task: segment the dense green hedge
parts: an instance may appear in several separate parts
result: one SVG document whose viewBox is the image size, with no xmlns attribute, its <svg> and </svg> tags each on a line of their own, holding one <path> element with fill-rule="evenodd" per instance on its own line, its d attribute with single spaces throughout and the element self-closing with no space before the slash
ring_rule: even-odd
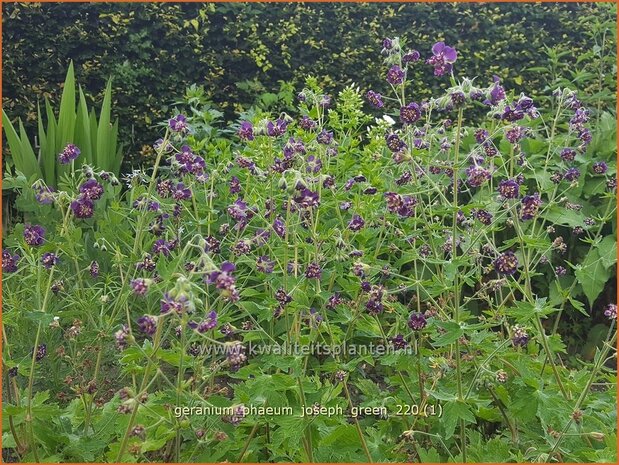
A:
<svg viewBox="0 0 619 465">
<path fill-rule="evenodd" d="M 486 82 L 495 73 L 508 81 L 509 86 L 532 93 L 543 91 L 556 76 L 538 67 L 546 63 L 554 69 L 545 49 L 546 45 L 563 54 L 558 61 L 572 71 L 578 58 L 597 45 L 614 54 L 614 39 L 594 30 L 596 22 L 615 18 L 615 4 L 426 4 L 420 3 L 324 4 L 210 4 L 106 3 L 36 4 L 4 3 L 3 10 L 3 105 L 12 117 L 21 116 L 34 123 L 37 100 L 46 94 L 56 99 L 70 59 L 75 61 L 78 80 L 95 99 L 109 75 L 115 78 L 115 111 L 120 118 L 122 139 L 130 146 L 129 160 L 134 159 L 141 146 L 155 136 L 154 124 L 169 114 L 168 105 L 181 98 L 187 85 L 197 82 L 231 119 L 235 112 L 254 103 L 265 92 L 278 93 L 283 87 L 289 97 L 308 73 L 318 76 L 333 91 L 351 82 L 371 84 L 380 90 L 386 88 L 379 53 L 383 36 L 404 36 L 410 45 L 426 55 L 437 38 L 455 46 L 461 54 L 456 67 Z M 608 102 L 614 93 L 614 77 L 611 71 L 594 80 L 595 70 L 576 84 L 597 85 L 596 92 L 604 88 Z M 429 90 L 439 84 L 427 66 L 419 66 L 415 79 L 423 81 Z"/>
</svg>

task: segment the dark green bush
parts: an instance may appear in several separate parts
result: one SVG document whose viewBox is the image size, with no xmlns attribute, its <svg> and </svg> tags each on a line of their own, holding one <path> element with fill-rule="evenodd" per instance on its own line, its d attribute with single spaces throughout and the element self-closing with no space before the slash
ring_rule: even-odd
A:
<svg viewBox="0 0 619 465">
<path fill-rule="evenodd" d="M 456 46 L 460 54 L 458 66 L 485 81 L 495 73 L 518 92 L 523 89 L 541 93 L 564 71 L 571 87 L 580 89 L 614 109 L 615 78 L 612 67 L 615 62 L 614 22 L 616 7 L 611 4 L 452 4 L 390 3 L 348 4 L 339 3 L 229 4 L 86 3 L 70 4 L 11 3 L 3 5 L 3 107 L 12 115 L 27 117 L 34 129 L 37 101 L 60 86 L 70 59 L 75 62 L 77 78 L 90 92 L 98 92 L 110 76 L 114 77 L 117 115 L 121 124 L 121 139 L 130 145 L 129 161 L 135 161 L 142 145 L 150 142 L 157 133 L 154 123 L 168 114 L 167 106 L 179 98 L 190 83 L 202 84 L 213 102 L 222 108 L 227 118 L 259 101 L 263 106 L 286 103 L 307 74 L 316 75 L 328 90 L 337 91 L 353 81 L 387 91 L 375 53 L 384 35 L 402 36 L 426 57 L 432 43 L 441 38 Z M 424 83 L 421 97 L 430 95 L 436 84 L 427 68 L 420 67 L 413 78 Z M 569 74 L 579 59 L 579 73 Z"/>
</svg>

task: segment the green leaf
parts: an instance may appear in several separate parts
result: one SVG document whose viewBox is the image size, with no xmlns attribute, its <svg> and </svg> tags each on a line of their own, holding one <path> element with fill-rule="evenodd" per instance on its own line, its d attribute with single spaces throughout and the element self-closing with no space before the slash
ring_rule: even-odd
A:
<svg viewBox="0 0 619 465">
<path fill-rule="evenodd" d="M 575 267 L 575 274 L 576 278 L 581 285 L 591 307 L 594 302 L 603 289 L 605 284 L 610 276 L 610 271 L 604 267 L 604 262 L 600 256 L 598 247 L 592 247 L 589 251 L 583 262 Z"/>
<path fill-rule="evenodd" d="M 452 437 L 459 420 L 463 420 L 468 423 L 475 423 L 475 417 L 466 403 L 462 401 L 455 400 L 446 403 L 443 408 L 443 413 L 442 417 L 445 430 L 445 439 L 448 439 Z"/>
<path fill-rule="evenodd" d="M 454 322 L 441 322 L 440 326 L 447 331 L 438 337 L 432 342 L 433 345 L 438 347 L 448 345 L 454 342 L 464 334 L 464 330 L 461 326 Z"/>
</svg>

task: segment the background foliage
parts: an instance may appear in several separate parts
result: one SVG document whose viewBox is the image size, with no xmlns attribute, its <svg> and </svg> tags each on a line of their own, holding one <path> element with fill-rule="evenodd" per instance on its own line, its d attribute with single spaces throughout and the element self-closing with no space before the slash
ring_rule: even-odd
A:
<svg viewBox="0 0 619 465">
<path fill-rule="evenodd" d="M 256 104 L 267 109 L 289 107 L 306 74 L 316 75 L 328 91 L 337 92 L 352 81 L 387 91 L 375 49 L 384 36 L 400 36 L 424 54 L 437 39 L 443 39 L 459 50 L 458 66 L 485 81 L 497 73 L 511 89 L 544 92 L 561 80 L 614 109 L 615 77 L 614 39 L 607 37 L 603 23 L 614 20 L 616 9 L 614 4 L 457 4 L 338 4 L 232 4 L 84 3 L 72 4 L 8 3 L 3 5 L 3 107 L 12 117 L 25 116 L 34 132 L 36 128 L 36 106 L 45 96 L 57 101 L 69 61 L 75 61 L 77 79 L 96 100 L 110 75 L 114 80 L 115 111 L 120 120 L 120 137 L 128 146 L 127 162 L 135 164 L 143 144 L 150 143 L 158 132 L 154 124 L 168 115 L 170 105 L 183 96 L 186 86 L 194 83 L 204 87 L 206 97 L 222 109 L 229 120 L 237 112 Z M 419 67 L 412 79 L 423 82 L 421 97 L 428 97 L 437 85 L 427 68 Z"/>
</svg>

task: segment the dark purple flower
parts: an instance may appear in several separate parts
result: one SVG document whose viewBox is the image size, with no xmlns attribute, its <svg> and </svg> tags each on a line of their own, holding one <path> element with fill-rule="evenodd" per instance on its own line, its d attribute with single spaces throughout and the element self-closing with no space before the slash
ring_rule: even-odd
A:
<svg viewBox="0 0 619 465">
<path fill-rule="evenodd" d="M 506 139 L 512 144 L 516 144 L 526 136 L 526 129 L 520 126 L 516 126 L 509 129 L 505 132 Z"/>
<path fill-rule="evenodd" d="M 571 182 L 575 181 L 579 178 L 581 173 L 580 172 L 577 168 L 572 167 L 572 168 L 567 169 L 563 175 L 563 179 L 564 179 Z"/>
<path fill-rule="evenodd" d="M 390 133 L 385 136 L 387 146 L 391 152 L 397 152 L 405 148 L 407 146 L 404 142 L 396 133 Z"/>
<path fill-rule="evenodd" d="M 493 218 L 492 214 L 485 210 L 481 209 L 475 212 L 475 216 L 482 224 L 486 225 L 486 226 L 491 224 L 492 222 L 492 218 Z"/>
<path fill-rule="evenodd" d="M 560 157 L 561 157 L 563 161 L 570 162 L 571 162 L 575 159 L 576 155 L 576 151 L 574 149 L 570 148 L 563 148 L 560 153 Z"/>
<path fill-rule="evenodd" d="M 322 130 L 317 136 L 316 138 L 317 142 L 324 145 L 328 145 L 333 142 L 333 132 L 324 130 Z"/>
<path fill-rule="evenodd" d="M 492 176 L 489 170 L 481 166 L 477 165 L 473 165 L 466 170 L 467 176 L 467 182 L 470 186 L 474 187 L 478 187 L 488 181 Z"/>
<path fill-rule="evenodd" d="M 318 192 L 314 192 L 306 188 L 305 188 L 294 198 L 294 202 L 298 204 L 300 207 L 305 208 L 317 207 L 320 203 Z"/>
<path fill-rule="evenodd" d="M 612 320 L 616 320 L 617 318 L 617 308 L 616 304 L 611 303 L 606 306 L 604 311 L 604 315 L 608 318 Z"/>
<path fill-rule="evenodd" d="M 7 272 L 9 273 L 16 272 L 18 268 L 18 263 L 21 257 L 17 254 L 13 254 L 7 249 L 3 249 L 2 254 L 2 268 L 3 272 Z"/>
<path fill-rule="evenodd" d="M 535 217 L 538 213 L 540 207 L 542 203 L 539 193 L 534 193 L 534 194 L 523 197 L 521 204 L 520 218 L 523 220 L 529 220 Z"/>
<path fill-rule="evenodd" d="M 47 349 L 46 344 L 41 344 L 36 348 L 35 359 L 37 361 L 39 361 L 43 359 L 47 354 Z"/>
<path fill-rule="evenodd" d="M 340 203 L 339 208 L 343 211 L 347 211 L 351 208 L 352 204 L 350 201 L 347 201 Z"/>
<path fill-rule="evenodd" d="M 118 350 L 122 350 L 127 347 L 129 341 L 130 335 L 129 327 L 124 323 L 121 328 L 114 334 L 116 346 Z"/>
<path fill-rule="evenodd" d="M 529 336 L 525 329 L 519 325 L 515 325 L 512 329 L 513 331 L 512 338 L 512 342 L 514 346 L 519 347 L 524 347 L 528 344 Z"/>
<path fill-rule="evenodd" d="M 55 190 L 49 187 L 45 186 L 41 186 L 36 189 L 35 197 L 36 201 L 42 204 L 49 204 L 53 203 Z"/>
<path fill-rule="evenodd" d="M 497 189 L 502 198 L 509 199 L 515 199 L 519 197 L 520 191 L 520 187 L 519 183 L 512 179 L 507 179 L 501 181 L 498 186 Z"/>
<path fill-rule="evenodd" d="M 395 350 L 405 349 L 408 345 L 408 344 L 404 338 L 403 335 L 399 334 L 391 338 L 391 343 L 393 346 Z"/>
<path fill-rule="evenodd" d="M 288 123 L 284 120 L 279 118 L 274 122 L 268 121 L 267 126 L 267 135 L 272 137 L 276 137 L 284 134 L 286 130 Z"/>
<path fill-rule="evenodd" d="M 147 335 L 151 336 L 155 334 L 157 327 L 157 320 L 155 317 L 148 315 L 144 315 L 137 320 L 138 327 L 141 331 Z"/>
<path fill-rule="evenodd" d="M 160 314 L 166 314 L 172 312 L 174 312 L 180 315 L 189 308 L 189 304 L 187 296 L 182 295 L 176 298 L 172 297 L 169 293 L 166 292 L 163 297 L 160 301 Z"/>
<path fill-rule="evenodd" d="M 75 200 L 71 202 L 70 207 L 73 213 L 76 218 L 84 219 L 93 217 L 94 211 L 94 205 L 93 201 L 86 197 L 82 194 Z"/>
<path fill-rule="evenodd" d="M 432 48 L 433 56 L 428 59 L 427 63 L 434 67 L 434 76 L 441 76 L 447 73 L 451 72 L 453 63 L 457 60 L 457 53 L 455 49 L 445 45 L 445 43 L 441 41 L 434 44 Z"/>
<path fill-rule="evenodd" d="M 567 274 L 567 270 L 565 267 L 561 266 L 557 266 L 556 268 L 555 266 L 555 272 L 557 276 L 564 276 Z"/>
<path fill-rule="evenodd" d="M 281 238 L 285 238 L 286 230 L 285 223 L 280 216 L 276 217 L 273 223 L 273 229 L 277 235 Z"/>
<path fill-rule="evenodd" d="M 309 279 L 321 279 L 322 273 L 321 266 L 317 263 L 313 262 L 309 264 L 308 265 L 306 269 L 305 276 Z"/>
<path fill-rule="evenodd" d="M 308 131 L 315 128 L 317 126 L 317 122 L 313 120 L 307 116 L 303 116 L 300 120 L 299 123 L 299 127 L 300 127 L 305 130 Z"/>
<path fill-rule="evenodd" d="M 427 326 L 427 320 L 424 314 L 418 312 L 414 312 L 409 316 L 408 323 L 409 328 L 415 331 L 419 331 L 423 329 Z"/>
<path fill-rule="evenodd" d="M 598 162 L 595 162 L 592 166 L 592 171 L 596 174 L 605 174 L 607 171 L 608 167 L 606 163 L 602 161 Z"/>
<path fill-rule="evenodd" d="M 254 138 L 253 125 L 248 121 L 242 121 L 239 128 L 238 133 L 239 137 L 243 140 L 248 141 L 254 140 Z"/>
<path fill-rule="evenodd" d="M 79 148 L 73 144 L 68 144 L 58 156 L 58 159 L 61 164 L 67 164 L 76 159 L 77 159 L 81 152 Z"/>
<path fill-rule="evenodd" d="M 274 268 L 275 262 L 272 260 L 267 256 L 259 256 L 256 261 L 256 268 L 260 271 L 264 273 L 269 274 L 273 272 Z"/>
<path fill-rule="evenodd" d="M 235 220 L 240 222 L 241 221 L 245 221 L 251 218 L 252 214 L 247 205 L 243 200 L 237 199 L 232 205 L 228 206 L 227 211 L 230 216 Z"/>
<path fill-rule="evenodd" d="M 59 262 L 59 258 L 55 253 L 49 252 L 47 252 L 42 255 L 41 260 L 42 265 L 47 269 L 51 269 L 54 266 Z"/>
<path fill-rule="evenodd" d="M 149 286 L 149 281 L 145 279 L 141 278 L 136 278 L 131 281 L 131 286 L 132 290 L 135 295 L 143 296 L 147 293 Z"/>
<path fill-rule="evenodd" d="M 389 38 L 384 38 L 382 44 L 384 49 L 387 50 L 391 50 L 393 47 L 393 40 Z"/>
<path fill-rule="evenodd" d="M 93 261 L 90 263 L 89 270 L 90 274 L 92 278 L 97 278 L 99 275 L 100 269 L 99 265 L 97 261 Z"/>
<path fill-rule="evenodd" d="M 494 84 L 489 94 L 489 98 L 485 103 L 492 105 L 497 105 L 501 101 L 505 99 L 506 97 L 505 91 L 503 87 L 500 83 L 500 78 L 496 74 L 493 78 L 494 80 Z"/>
<path fill-rule="evenodd" d="M 161 254 L 167 258 L 176 244 L 172 241 L 167 241 L 164 239 L 159 239 L 152 245 L 152 252 L 155 254 Z"/>
<path fill-rule="evenodd" d="M 248 254 L 251 250 L 251 241 L 247 240 L 240 240 L 235 244 L 231 248 L 234 255 L 239 256 Z"/>
<path fill-rule="evenodd" d="M 405 77 L 405 73 L 399 65 L 394 65 L 388 70 L 386 79 L 390 84 L 394 85 L 403 84 Z"/>
<path fill-rule="evenodd" d="M 382 100 L 382 95 L 379 93 L 369 90 L 366 95 L 366 97 L 371 106 L 375 108 L 383 108 L 384 104 Z"/>
<path fill-rule="evenodd" d="M 208 316 L 197 325 L 196 330 L 200 333 L 204 333 L 215 328 L 217 325 L 217 319 L 218 315 L 215 311 L 211 311 L 206 315 Z"/>
<path fill-rule="evenodd" d="M 407 52 L 402 56 L 402 61 L 405 65 L 406 64 L 418 61 L 420 58 L 420 52 L 416 50 L 411 50 Z"/>
<path fill-rule="evenodd" d="M 518 259 L 515 254 L 511 250 L 506 252 L 502 253 L 494 260 L 494 266 L 495 270 L 498 274 L 505 275 L 512 275 L 516 272 L 519 265 Z"/>
<path fill-rule="evenodd" d="M 309 155 L 306 161 L 307 165 L 306 166 L 306 171 L 309 173 L 318 173 L 322 167 L 322 161 L 318 158 L 317 158 L 313 155 Z"/>
<path fill-rule="evenodd" d="M 80 192 L 84 197 L 94 201 L 100 199 L 104 192 L 103 186 L 96 181 L 96 180 L 91 178 L 82 184 L 79 189 Z"/>
<path fill-rule="evenodd" d="M 190 199 L 192 195 L 191 190 L 184 185 L 185 184 L 181 182 L 177 184 L 172 192 L 172 196 L 175 200 L 179 201 L 180 200 L 186 200 Z"/>
<path fill-rule="evenodd" d="M 183 114 L 179 114 L 169 120 L 169 126 L 172 131 L 179 133 L 186 133 L 188 130 L 188 126 L 186 118 Z"/>
<path fill-rule="evenodd" d="M 400 108 L 400 120 L 405 124 L 413 124 L 421 118 L 421 110 L 418 104 L 414 102 L 412 102 L 407 105 Z"/>
<path fill-rule="evenodd" d="M 352 219 L 348 224 L 348 228 L 352 231 L 356 232 L 360 230 L 364 227 L 365 223 L 365 222 L 362 217 L 358 215 L 354 215 Z"/>
<path fill-rule="evenodd" d="M 24 228 L 23 236 L 26 243 L 31 246 L 41 246 L 44 242 L 45 229 L 39 225 L 33 225 L 27 224 Z"/>
</svg>

